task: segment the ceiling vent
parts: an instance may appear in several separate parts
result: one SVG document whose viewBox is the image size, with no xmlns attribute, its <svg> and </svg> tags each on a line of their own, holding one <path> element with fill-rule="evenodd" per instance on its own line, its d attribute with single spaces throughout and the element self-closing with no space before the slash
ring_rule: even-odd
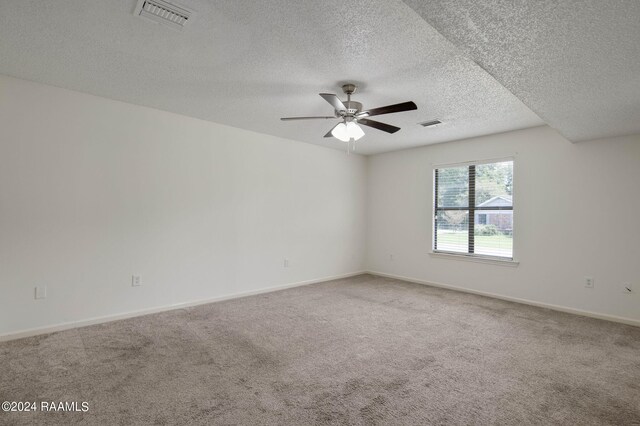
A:
<svg viewBox="0 0 640 426">
<path fill-rule="evenodd" d="M 134 15 L 142 17 L 178 30 L 182 30 L 186 26 L 190 19 L 193 11 L 175 5 L 162 0 L 139 0 L 134 11 Z"/>
<path fill-rule="evenodd" d="M 418 124 L 424 127 L 429 127 L 438 125 L 443 123 L 439 120 L 435 119 L 436 120 L 432 120 L 419 123 Z"/>
</svg>

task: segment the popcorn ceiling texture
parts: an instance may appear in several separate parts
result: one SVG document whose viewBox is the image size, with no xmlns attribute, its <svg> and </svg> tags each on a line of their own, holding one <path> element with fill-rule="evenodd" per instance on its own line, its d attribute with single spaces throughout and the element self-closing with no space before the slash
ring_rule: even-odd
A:
<svg viewBox="0 0 640 426">
<path fill-rule="evenodd" d="M 114 1 L 54 0 L 0 1 L 0 73 L 269 134 L 345 150 L 345 144 L 334 139 L 321 137 L 334 125 L 333 121 L 280 122 L 282 116 L 332 114 L 332 108 L 317 94 L 321 92 L 340 93 L 340 84 L 349 81 L 361 84 L 355 98 L 369 108 L 411 100 L 417 103 L 419 110 L 379 117 L 381 121 L 402 127 L 394 136 L 366 127 L 366 135 L 358 144 L 358 153 L 373 153 L 540 125 L 544 122 L 517 98 L 400 0 L 257 1 L 253 0 L 222 1 L 182 0 L 178 3 L 195 10 L 193 21 L 183 33 L 133 16 L 136 0 Z M 416 123 L 438 118 L 445 124 L 426 129 Z"/>
<path fill-rule="evenodd" d="M 557 0 L 553 1 L 509 0 L 404 0 L 426 21 L 473 59 L 549 124 L 570 140 L 576 141 L 640 133 L 640 0 Z"/>
</svg>

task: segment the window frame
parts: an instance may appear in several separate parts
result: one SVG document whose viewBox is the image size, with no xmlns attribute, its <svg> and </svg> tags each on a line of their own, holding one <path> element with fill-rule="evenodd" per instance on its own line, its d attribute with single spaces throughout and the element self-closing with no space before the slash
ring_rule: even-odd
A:
<svg viewBox="0 0 640 426">
<path fill-rule="evenodd" d="M 520 264 L 516 259 L 515 244 L 516 227 L 514 218 L 515 214 L 515 176 L 516 160 L 515 156 L 442 164 L 432 164 L 432 179 L 433 184 L 432 191 L 432 200 L 431 205 L 432 211 L 431 254 L 482 262 L 485 261 L 489 263 L 507 263 Z M 513 241 L 511 257 L 479 254 L 470 251 L 475 251 L 475 234 L 470 230 L 475 229 L 475 212 L 484 210 L 505 210 L 512 211 L 512 237 Z M 512 203 L 511 207 L 494 207 L 478 208 L 475 204 L 475 166 L 486 164 L 490 164 L 504 162 L 512 162 L 513 175 L 511 184 L 512 186 Z M 457 168 L 459 167 L 469 167 L 469 179 L 471 179 L 471 171 L 473 166 L 474 186 L 469 180 L 469 187 L 468 202 L 467 206 L 459 207 L 437 207 L 438 184 L 437 177 L 437 170 L 445 168 Z M 440 211 L 468 211 L 468 244 L 467 253 L 436 249 L 437 241 L 437 213 Z"/>
</svg>

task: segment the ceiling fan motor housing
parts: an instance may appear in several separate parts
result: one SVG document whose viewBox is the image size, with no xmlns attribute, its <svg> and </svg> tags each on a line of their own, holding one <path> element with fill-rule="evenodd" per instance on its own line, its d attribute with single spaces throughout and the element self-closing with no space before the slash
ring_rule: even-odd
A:
<svg viewBox="0 0 640 426">
<path fill-rule="evenodd" d="M 336 111 L 336 114 L 342 116 L 352 116 L 361 111 L 362 109 L 362 103 L 354 101 L 351 101 L 351 95 L 357 90 L 357 86 L 351 83 L 342 85 L 342 90 L 348 97 L 347 101 L 343 101 L 344 106 L 346 107 L 346 111 L 341 115 L 341 111 Z"/>
<path fill-rule="evenodd" d="M 347 109 L 346 110 L 344 115 L 353 115 L 357 113 L 362 110 L 362 103 L 354 101 L 343 101 L 343 103 Z M 336 111 L 339 115 L 340 111 Z"/>
</svg>

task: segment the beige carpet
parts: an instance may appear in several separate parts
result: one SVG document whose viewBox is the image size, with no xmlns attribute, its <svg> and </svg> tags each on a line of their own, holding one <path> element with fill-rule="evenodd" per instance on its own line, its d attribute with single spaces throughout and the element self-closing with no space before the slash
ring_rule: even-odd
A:
<svg viewBox="0 0 640 426">
<path fill-rule="evenodd" d="M 365 275 L 357 277 L 73 330 L 0 344 L 0 401 L 88 401 L 90 410 L 85 413 L 0 413 L 0 424 L 275 424 L 408 424 L 548 424 L 571 425 L 611 424 L 624 425 L 640 424 L 640 328 L 592 319 L 456 292 Z"/>
</svg>

